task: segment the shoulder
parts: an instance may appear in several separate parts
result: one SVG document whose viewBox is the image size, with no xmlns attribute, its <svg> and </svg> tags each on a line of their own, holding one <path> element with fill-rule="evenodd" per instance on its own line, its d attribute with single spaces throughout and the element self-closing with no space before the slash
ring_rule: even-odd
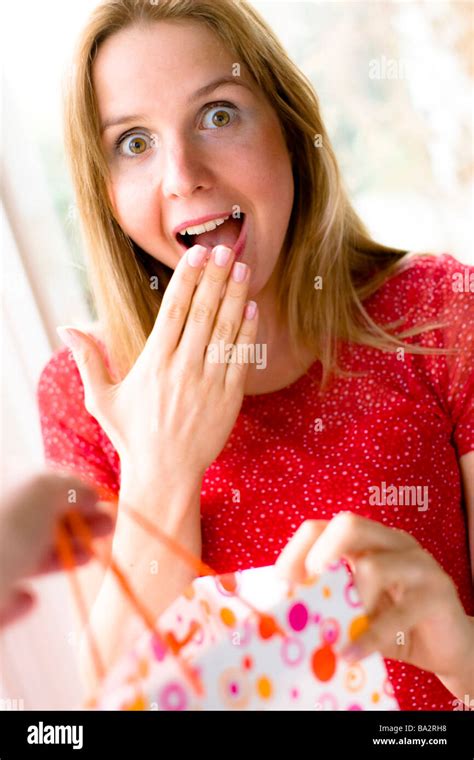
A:
<svg viewBox="0 0 474 760">
<path fill-rule="evenodd" d="M 460 261 L 452 254 L 447 252 L 438 254 L 426 252 L 422 253 L 413 252 L 406 255 L 401 261 L 398 269 L 395 273 L 392 279 L 399 278 L 400 282 L 415 284 L 422 282 L 429 282 L 434 285 L 442 287 L 447 287 L 452 290 L 452 284 L 457 278 L 457 274 L 465 274 L 466 272 L 473 271 L 473 267 Z"/>
<path fill-rule="evenodd" d="M 43 368 L 38 383 L 38 395 L 40 399 L 50 397 L 58 393 L 65 392 L 73 393 L 82 387 L 82 383 L 78 369 L 71 352 L 67 347 L 63 347 L 56 350 Z"/>
<path fill-rule="evenodd" d="M 469 315 L 473 320 L 474 298 L 474 267 L 461 262 L 450 253 L 435 254 L 431 253 L 411 253 L 404 257 L 395 271 L 366 302 L 366 307 L 375 318 L 404 319 L 404 327 L 408 328 L 427 321 L 440 319 L 454 321 Z"/>
</svg>

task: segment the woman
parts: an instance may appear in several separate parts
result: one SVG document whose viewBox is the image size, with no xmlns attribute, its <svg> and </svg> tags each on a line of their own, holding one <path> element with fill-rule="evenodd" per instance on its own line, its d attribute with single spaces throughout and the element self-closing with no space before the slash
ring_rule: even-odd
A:
<svg viewBox="0 0 474 760">
<path fill-rule="evenodd" d="M 452 256 L 409 255 L 374 243 L 348 201 L 312 88 L 288 58 L 268 26 L 246 2 L 120 1 L 103 3 L 92 15 L 80 40 L 66 103 L 67 148 L 90 259 L 90 273 L 99 319 L 91 332 L 63 328 L 61 334 L 74 356 L 64 349 L 55 355 L 41 375 L 39 399 L 47 460 L 120 495 L 112 551 L 153 614 L 158 615 L 192 579 L 193 573 L 164 548 L 159 550 L 129 518 L 123 505 L 131 505 L 220 572 L 277 563 L 281 573 L 297 579 L 341 555 L 351 564 L 371 625 L 346 656 L 350 661 L 381 650 L 401 709 L 452 709 L 455 700 L 474 693 L 474 602 L 471 565 L 474 476 L 472 294 L 452 288 L 456 277 L 467 273 Z M 92 610 L 91 623 L 108 666 L 113 664 L 136 633 L 134 617 L 111 577 L 106 574 Z M 266 362 L 248 362 L 251 346 L 265 348 Z M 88 653 L 83 653 L 85 678 L 95 683 Z M 223 344 L 226 358 L 210 351 Z M 416 497 L 411 504 L 400 487 Z"/>
</svg>

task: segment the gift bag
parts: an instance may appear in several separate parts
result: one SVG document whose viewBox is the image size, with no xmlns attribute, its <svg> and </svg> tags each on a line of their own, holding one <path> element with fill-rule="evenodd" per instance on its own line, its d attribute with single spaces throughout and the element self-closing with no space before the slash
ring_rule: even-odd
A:
<svg viewBox="0 0 474 760">
<path fill-rule="evenodd" d="M 350 572 L 344 560 L 333 564 L 321 575 L 296 585 L 278 577 L 275 565 L 220 575 L 129 507 L 128 514 L 151 536 L 164 543 L 201 575 L 154 621 L 134 594 L 123 571 L 108 560 L 122 589 L 146 625 L 146 629 L 133 646 L 108 674 L 101 670 L 100 659 L 92 640 L 91 646 L 101 677 L 101 684 L 95 699 L 85 707 L 111 710 L 399 710 L 382 658 L 377 652 L 352 666 L 339 656 L 343 648 L 366 629 L 367 621 Z M 64 531 L 58 537 L 58 546 L 65 568 L 69 571 L 79 609 L 84 614 L 80 591 L 75 580 L 71 554 Z M 77 537 L 94 553 L 93 542 L 78 514 L 71 515 L 71 524 Z"/>
<path fill-rule="evenodd" d="M 158 619 L 165 641 L 185 642 L 180 651 L 187 664 L 191 666 L 199 682 L 197 690 L 184 675 L 172 650 L 159 642 L 152 634 L 146 633 L 104 682 L 97 704 L 98 709 L 197 710 L 394 710 L 398 709 L 382 658 L 377 653 L 354 665 L 349 665 L 338 656 L 341 649 L 365 628 L 366 620 L 346 566 L 340 563 L 333 566 L 316 580 L 290 588 L 288 583 L 277 578 L 274 566 L 246 570 L 223 576 L 198 578 Z"/>
</svg>

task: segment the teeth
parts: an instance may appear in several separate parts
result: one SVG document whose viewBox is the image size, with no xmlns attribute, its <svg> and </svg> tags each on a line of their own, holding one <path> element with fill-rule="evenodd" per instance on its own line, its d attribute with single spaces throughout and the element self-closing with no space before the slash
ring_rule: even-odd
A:
<svg viewBox="0 0 474 760">
<path fill-rule="evenodd" d="M 179 234 L 183 236 L 187 234 L 190 235 L 196 235 L 213 230 L 224 223 L 230 217 L 228 216 L 222 218 L 218 218 L 214 220 L 209 221 L 203 224 L 190 227 L 185 230 L 182 230 Z"/>
</svg>

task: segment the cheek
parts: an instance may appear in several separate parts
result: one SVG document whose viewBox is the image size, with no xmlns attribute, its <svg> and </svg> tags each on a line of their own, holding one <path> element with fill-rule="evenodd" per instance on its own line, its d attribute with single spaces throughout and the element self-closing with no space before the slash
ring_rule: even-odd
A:
<svg viewBox="0 0 474 760">
<path fill-rule="evenodd" d="M 294 187 L 291 163 L 284 141 L 277 128 L 269 128 L 260 131 L 256 139 L 250 140 L 244 150 L 240 150 L 237 158 L 240 178 L 245 185 L 249 196 L 253 198 L 257 207 L 266 206 L 272 218 L 278 219 L 289 216 L 293 202 Z"/>
<path fill-rule="evenodd" d="M 291 162 L 286 149 L 286 145 L 275 146 L 274 151 L 269 151 L 270 155 L 268 168 L 265 174 L 265 184 L 268 185 L 268 194 L 269 202 L 275 207 L 275 215 L 278 214 L 283 218 L 288 219 L 293 205 L 294 195 L 294 183 Z"/>
<path fill-rule="evenodd" d="M 147 193 L 143 190 L 143 179 L 140 183 L 137 177 L 134 181 L 133 176 L 129 175 L 119 176 L 114 178 L 113 183 L 109 191 L 112 203 L 116 213 L 116 217 L 118 222 L 126 234 L 135 239 L 140 244 L 141 231 L 146 230 L 147 226 L 144 221 L 148 219 L 149 224 L 151 209 L 151 199 Z"/>
</svg>

